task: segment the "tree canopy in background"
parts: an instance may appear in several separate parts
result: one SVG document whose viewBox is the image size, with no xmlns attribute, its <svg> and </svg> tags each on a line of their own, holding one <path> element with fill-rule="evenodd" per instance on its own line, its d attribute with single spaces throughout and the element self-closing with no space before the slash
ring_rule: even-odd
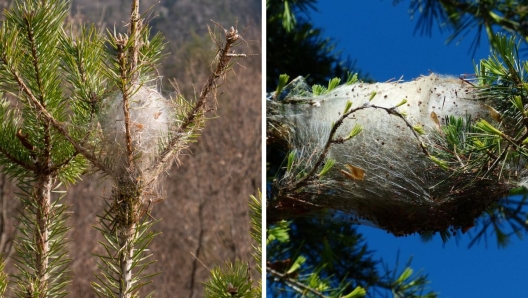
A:
<svg viewBox="0 0 528 298">
<path fill-rule="evenodd" d="M 526 42 L 528 35 L 528 24 L 526 17 L 528 14 L 528 5 L 522 1 L 497 1 L 493 0 L 465 1 L 441 0 L 411 0 L 409 9 L 412 16 L 418 15 L 417 25 L 415 32 L 419 32 L 422 34 L 432 35 L 433 26 L 438 26 L 441 31 L 446 30 L 452 33 L 448 39 L 449 42 L 453 41 L 455 42 L 472 34 L 474 35 L 472 46 L 473 50 L 480 44 L 483 31 L 485 32 L 489 40 L 493 40 L 495 33 L 506 33 L 520 38 Z M 407 1 L 399 0 L 394 0 L 393 3 L 397 4 Z"/>
<path fill-rule="evenodd" d="M 298 76 L 308 76 L 306 81 L 310 84 L 326 84 L 329 79 L 336 77 L 346 79 L 349 72 L 358 72 L 352 60 L 348 59 L 343 60 L 340 54 L 336 49 L 336 44 L 329 38 L 325 38 L 321 28 L 314 28 L 307 18 L 307 12 L 311 9 L 315 9 L 315 0 L 299 1 L 266 0 L 267 18 L 267 44 L 266 63 L 267 73 L 266 84 L 268 91 L 276 87 L 279 75 L 285 73 L 294 78 Z"/>
<path fill-rule="evenodd" d="M 279 297 L 305 296 L 312 297 L 359 297 L 366 293 L 370 296 L 419 297 L 435 297 L 436 293 L 428 291 L 426 275 L 412 272 L 409 262 L 403 269 L 393 268 L 375 262 L 374 253 L 368 250 L 368 239 L 364 239 L 352 224 L 347 224 L 343 217 L 336 216 L 323 210 L 304 210 L 299 206 L 281 206 L 291 211 L 283 213 L 268 207 L 267 269 L 268 291 Z M 480 41 L 481 31 L 485 31 L 495 48 L 488 62 L 505 61 L 510 68 L 502 69 L 497 65 L 488 69 L 487 75 L 495 72 L 495 77 L 489 76 L 489 82 L 502 78 L 498 87 L 489 89 L 497 93 L 514 89 L 525 80 L 503 80 L 508 76 L 515 78 L 514 73 L 524 74 L 517 55 L 511 56 L 512 45 L 507 46 L 496 37 L 497 32 L 508 33 L 526 40 L 527 35 L 524 26 L 525 7 L 513 1 L 410 1 L 411 13 L 419 17 L 416 32 L 431 34 L 432 27 L 436 25 L 452 33 L 450 40 L 455 41 L 471 33 L 476 33 L 472 47 L 476 47 Z M 279 74 L 288 74 L 292 79 L 299 75 L 307 76 L 308 86 L 317 83 L 325 85 L 331 76 L 345 78 L 344 74 L 351 68 L 342 68 L 341 59 L 335 50 L 335 44 L 328 50 L 320 28 L 313 28 L 306 16 L 307 10 L 316 8 L 316 1 L 277 1 L 269 0 L 267 4 L 268 19 L 267 88 L 271 92 L 279 84 Z M 495 207 L 487 210 L 478 220 L 474 229 L 471 245 L 486 237 L 490 228 L 495 231 L 498 245 L 505 246 L 511 236 L 522 234 L 526 229 L 526 197 L 521 187 L 510 192 L 519 196 L 499 201 Z M 268 138 L 268 165 L 267 180 L 269 186 L 287 165 L 287 149 Z M 310 45 L 303 45 L 304 52 L 287 55 L 289 49 L 299 49 L 302 43 L 295 36 L 306 36 L 310 33 L 316 33 L 317 38 L 312 39 L 313 50 Z M 338 69 L 334 72 L 307 62 L 305 56 L 327 55 L 321 61 Z M 269 189 L 267 201 L 274 196 L 273 190 Z M 430 239 L 433 234 L 422 234 L 423 239 Z M 315 69 L 320 69 L 322 75 L 315 77 Z M 328 51 L 318 52 L 322 47 Z M 505 97 L 514 96 L 506 92 Z M 304 72 L 298 72 L 304 67 Z"/>
</svg>

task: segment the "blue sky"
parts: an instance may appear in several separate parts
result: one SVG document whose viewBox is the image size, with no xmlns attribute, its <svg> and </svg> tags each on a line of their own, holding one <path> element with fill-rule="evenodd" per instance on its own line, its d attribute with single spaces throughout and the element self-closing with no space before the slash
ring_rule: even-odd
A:
<svg viewBox="0 0 528 298">
<path fill-rule="evenodd" d="M 413 34 L 416 21 L 411 20 L 408 10 L 409 1 L 404 1 L 395 7 L 391 0 L 376 0 L 360 1 L 334 0 L 332 1 L 319 1 L 316 12 L 311 12 L 310 17 L 314 25 L 324 29 L 324 35 L 333 38 L 344 55 L 356 60 L 356 66 L 377 81 L 385 81 L 402 77 L 408 80 L 434 72 L 447 75 L 469 74 L 474 72 L 473 61 L 489 57 L 489 48 L 484 38 L 474 57 L 469 52 L 473 35 L 469 36 L 459 44 L 445 44 L 448 33 L 441 34 L 437 31 L 430 37 Z M 399 250 L 401 267 L 412 256 L 412 267 L 416 270 L 424 269 L 432 282 L 431 288 L 440 293 L 440 297 L 528 297 L 528 289 L 525 285 L 528 274 L 528 259 L 526 252 L 528 247 L 525 241 L 514 238 L 506 249 L 498 249 L 494 241 L 490 241 L 487 249 L 483 243 L 468 249 L 468 238 L 464 236 L 458 245 L 454 239 L 445 244 L 437 236 L 433 241 L 424 244 L 418 236 L 397 238 L 381 230 L 368 227 L 360 227 L 371 249 L 377 251 L 376 255 L 393 267 Z"/>
<path fill-rule="evenodd" d="M 466 73 L 474 73 L 473 62 L 489 56 L 489 47 L 487 43 L 487 38 L 483 37 L 483 41 L 475 54 L 474 59 L 470 51 L 470 45 L 474 35 L 471 34 L 459 44 L 454 43 L 446 44 L 445 41 L 449 35 L 447 31 L 441 34 L 436 30 L 431 37 L 414 34 L 416 20 L 412 20 L 408 12 L 408 0 L 394 6 L 391 0 L 350 1 L 342 0 L 333 1 L 318 1 L 317 7 L 318 11 L 309 13 L 310 18 L 315 26 L 324 29 L 324 35 L 332 38 L 339 43 L 337 48 L 341 50 L 344 57 L 349 56 L 357 62 L 356 66 L 374 79 L 381 82 L 393 78 L 397 79 L 403 75 L 405 80 L 410 80 L 421 75 L 427 75 L 431 71 L 441 74 L 459 75 Z"/>
</svg>

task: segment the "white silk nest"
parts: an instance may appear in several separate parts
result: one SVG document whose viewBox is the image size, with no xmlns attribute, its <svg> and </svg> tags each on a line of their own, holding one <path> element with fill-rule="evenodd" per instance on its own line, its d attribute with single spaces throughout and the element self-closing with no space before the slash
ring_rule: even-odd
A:
<svg viewBox="0 0 528 298">
<path fill-rule="evenodd" d="M 136 91 L 129 100 L 130 132 L 134 158 L 134 165 L 143 170 L 151 166 L 158 156 L 164 140 L 168 138 L 170 131 L 171 121 L 171 116 L 174 108 L 172 102 L 166 99 L 153 87 L 141 86 Z M 104 102 L 106 106 L 105 113 L 100 116 L 100 123 L 103 135 L 106 156 L 110 159 L 118 172 L 127 168 L 127 148 L 125 122 L 125 116 L 123 106 L 123 95 L 120 93 L 107 98 Z"/>
<path fill-rule="evenodd" d="M 435 146 L 433 135 L 450 115 L 461 117 L 471 116 L 471 119 L 490 118 L 488 110 L 471 84 L 458 78 L 440 76 L 434 74 L 404 83 L 379 83 L 373 84 L 359 83 L 341 86 L 323 96 L 311 97 L 304 92 L 288 94 L 280 108 L 280 115 L 274 115 L 276 120 L 288 126 L 289 135 L 288 146 L 297 153 L 297 160 L 304 161 L 295 163 L 290 178 L 307 170 L 317 154 L 322 151 L 333 124 L 341 116 L 348 100 L 352 102 L 352 110 L 366 103 L 382 107 L 391 108 L 406 100 L 405 104 L 396 109 L 403 114 L 410 125 L 422 127 L 424 132 L 419 139 L 402 119 L 382 109 L 368 108 L 356 112 L 345 120 L 335 136 L 347 136 L 354 126 L 361 125 L 363 131 L 352 139 L 340 144 L 333 144 L 327 157 L 337 161 L 330 172 L 319 181 L 306 186 L 298 199 L 317 205 L 351 214 L 351 217 L 366 219 L 399 236 L 417 232 L 445 230 L 450 227 L 467 228 L 487 207 L 505 194 L 507 186 L 496 181 L 477 180 L 470 174 L 452 178 L 452 173 L 441 168 L 423 153 L 421 141 L 426 147 Z M 364 176 L 355 180 L 342 172 L 349 172 L 354 168 L 362 169 Z M 297 97 L 305 101 L 291 104 Z"/>
</svg>

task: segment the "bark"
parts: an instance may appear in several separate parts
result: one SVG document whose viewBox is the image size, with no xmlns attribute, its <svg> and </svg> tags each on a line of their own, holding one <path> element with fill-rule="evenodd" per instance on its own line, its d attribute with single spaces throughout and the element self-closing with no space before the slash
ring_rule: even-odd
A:
<svg viewBox="0 0 528 298">
<path fill-rule="evenodd" d="M 50 236 L 49 225 L 51 221 L 51 192 L 54 180 L 52 175 L 46 174 L 38 175 L 36 186 L 34 189 L 34 197 L 37 208 L 36 213 L 36 225 L 34 230 L 35 236 L 36 251 L 35 252 L 36 270 L 35 275 L 36 279 L 36 284 L 39 288 L 38 291 L 41 295 L 41 297 L 46 297 L 49 279 L 49 256 Z"/>
<path fill-rule="evenodd" d="M 116 235 L 118 235 L 118 248 L 117 255 L 118 265 L 120 269 L 119 288 L 119 298 L 128 298 L 132 297 L 131 289 L 133 285 L 132 265 L 134 261 L 133 257 L 136 241 L 137 243 L 136 228 L 141 216 L 141 195 L 140 191 L 141 187 L 138 180 L 127 177 L 122 177 L 116 184 L 114 188 L 114 200 L 112 213 L 114 213 L 114 226 L 116 230 Z"/>
<path fill-rule="evenodd" d="M 131 226 L 122 228 L 122 229 L 119 233 L 120 237 L 120 241 L 119 262 L 121 273 L 121 282 L 119 296 L 121 298 L 127 298 L 132 297 L 130 290 L 132 287 L 132 267 L 134 246 L 132 242 L 134 238 L 135 229 L 136 225 L 132 224 Z"/>
</svg>

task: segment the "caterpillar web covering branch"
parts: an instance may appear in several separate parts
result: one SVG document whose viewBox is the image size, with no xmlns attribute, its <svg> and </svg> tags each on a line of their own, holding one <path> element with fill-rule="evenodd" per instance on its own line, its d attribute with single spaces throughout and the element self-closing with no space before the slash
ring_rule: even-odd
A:
<svg viewBox="0 0 528 298">
<path fill-rule="evenodd" d="M 171 125 L 170 125 L 174 112 L 175 104 L 170 100 L 165 99 L 154 87 L 140 86 L 131 97 L 129 105 L 129 110 L 131 125 L 131 136 L 135 158 L 134 162 L 142 171 L 151 166 L 159 155 L 159 144 L 169 137 Z M 123 113 L 123 100 L 121 94 L 115 94 L 106 100 L 107 108 L 105 114 L 100 116 L 100 122 L 105 140 L 106 152 L 113 156 L 126 157 L 125 124 Z M 127 164 L 126 160 L 119 160 L 114 165 L 114 171 L 121 174 L 126 173 Z M 147 177 L 151 179 L 155 177 Z"/>
<path fill-rule="evenodd" d="M 485 142 L 501 141 L 500 137 L 477 142 L 475 138 L 479 133 L 473 127 L 477 122 L 498 124 L 498 119 L 472 84 L 459 78 L 438 76 L 434 74 L 408 82 L 366 84 L 361 82 L 343 85 L 316 97 L 300 77 L 296 79 L 268 101 L 268 152 L 289 152 L 285 162 L 273 181 L 268 206 L 269 213 L 284 212 L 295 214 L 323 209 L 344 212 L 354 222 L 366 220 L 396 235 L 404 235 L 429 231 L 445 231 L 451 227 L 465 229 L 472 226 L 474 220 L 488 207 L 506 194 L 513 181 L 513 173 L 518 173 L 519 168 L 509 168 L 496 166 L 505 156 L 487 149 Z M 482 155 L 495 161 L 480 167 Z"/>
</svg>

